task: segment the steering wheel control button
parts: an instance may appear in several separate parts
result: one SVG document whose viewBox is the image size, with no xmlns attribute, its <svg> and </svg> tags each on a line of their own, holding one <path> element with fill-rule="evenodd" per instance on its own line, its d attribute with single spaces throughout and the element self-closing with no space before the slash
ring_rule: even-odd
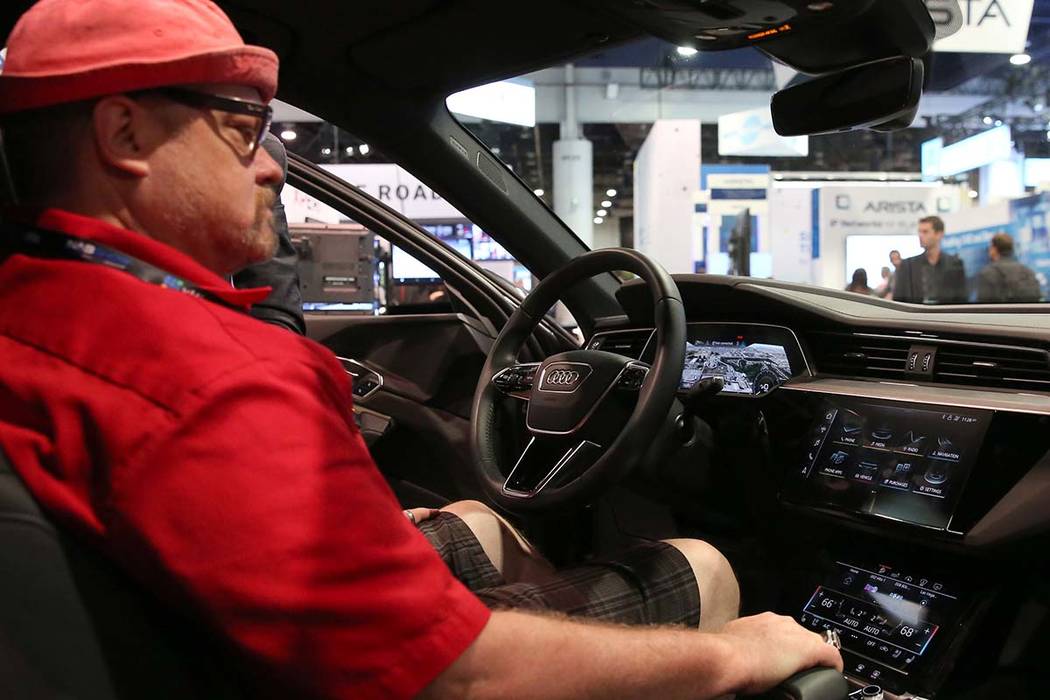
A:
<svg viewBox="0 0 1050 700">
<path fill-rule="evenodd" d="M 623 389 L 634 391 L 640 390 L 649 372 L 649 367 L 639 364 L 627 364 L 617 381 L 617 386 Z"/>
<path fill-rule="evenodd" d="M 527 364 L 523 365 L 515 365 L 507 368 L 499 372 L 493 377 L 492 382 L 500 389 L 505 392 L 527 392 L 532 388 L 535 374 L 538 364 Z"/>
</svg>

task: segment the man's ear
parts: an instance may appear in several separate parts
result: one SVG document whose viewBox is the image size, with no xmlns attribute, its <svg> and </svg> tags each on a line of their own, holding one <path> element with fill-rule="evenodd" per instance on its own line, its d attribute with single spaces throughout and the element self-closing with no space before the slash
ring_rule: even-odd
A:
<svg viewBox="0 0 1050 700">
<path fill-rule="evenodd" d="M 149 155 L 164 137 L 161 125 L 142 104 L 124 95 L 115 95 L 101 98 L 93 108 L 92 125 L 94 138 L 99 158 L 106 165 L 135 177 L 144 177 L 150 174 Z"/>
</svg>

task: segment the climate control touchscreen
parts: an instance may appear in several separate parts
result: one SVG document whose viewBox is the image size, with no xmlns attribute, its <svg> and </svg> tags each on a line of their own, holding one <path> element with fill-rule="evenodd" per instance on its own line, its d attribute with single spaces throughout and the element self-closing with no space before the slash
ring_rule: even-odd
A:
<svg viewBox="0 0 1050 700">
<path fill-rule="evenodd" d="M 837 399 L 823 402 L 816 420 L 808 436 L 799 473 L 804 482 L 800 493 L 805 500 L 829 504 L 860 512 L 943 529 L 947 527 L 961 491 L 976 460 L 991 412 L 963 409 L 936 409 L 884 402 Z"/>
<path fill-rule="evenodd" d="M 838 561 L 832 575 L 814 591 L 804 606 L 798 618 L 802 625 L 817 631 L 831 629 L 838 631 L 844 652 L 845 670 L 849 675 L 888 686 L 901 686 L 906 677 L 921 673 L 931 656 L 944 644 L 937 644 L 959 614 L 960 602 L 955 591 L 933 576 L 895 570 L 885 566 L 866 568 Z"/>
</svg>

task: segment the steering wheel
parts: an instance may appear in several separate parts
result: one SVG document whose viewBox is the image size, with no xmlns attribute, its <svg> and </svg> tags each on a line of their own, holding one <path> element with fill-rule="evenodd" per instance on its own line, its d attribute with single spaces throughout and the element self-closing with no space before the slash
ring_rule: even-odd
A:
<svg viewBox="0 0 1050 700">
<path fill-rule="evenodd" d="M 627 474 L 646 451 L 669 412 L 681 379 L 685 350 L 686 320 L 681 297 L 674 281 L 661 266 L 636 250 L 616 248 L 592 251 L 571 260 L 566 266 L 542 279 L 510 318 L 491 347 L 474 396 L 471 435 L 475 470 L 485 491 L 498 504 L 511 511 L 561 508 L 591 499 Z M 518 353 L 544 315 L 566 290 L 581 280 L 615 270 L 630 271 L 645 280 L 651 293 L 655 331 L 655 351 L 653 365 L 614 353 L 585 348 L 556 354 L 539 363 L 517 363 Z M 499 422 L 507 396 L 528 402 L 524 416 L 530 440 L 512 464 L 501 442 Z"/>
</svg>

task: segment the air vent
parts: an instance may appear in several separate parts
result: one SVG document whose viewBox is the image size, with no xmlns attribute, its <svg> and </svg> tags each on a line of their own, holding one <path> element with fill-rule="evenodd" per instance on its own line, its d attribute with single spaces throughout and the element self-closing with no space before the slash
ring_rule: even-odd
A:
<svg viewBox="0 0 1050 700">
<path fill-rule="evenodd" d="M 818 373 L 843 376 L 915 381 L 924 380 L 918 368 L 911 374 L 907 369 L 909 350 L 919 347 L 936 349 L 933 359 L 933 369 L 928 380 L 940 383 L 1017 390 L 1050 391 L 1050 354 L 1042 349 L 921 335 L 913 337 L 874 333 L 815 333 L 808 336 Z"/>
<path fill-rule="evenodd" d="M 637 331 L 627 331 L 600 333 L 594 335 L 586 348 L 620 354 L 635 359 L 640 359 L 643 351 L 653 331 L 649 330 L 641 330 Z"/>
<path fill-rule="evenodd" d="M 817 333 L 810 335 L 810 347 L 814 355 L 814 363 L 819 373 L 856 377 L 901 379 L 905 377 L 908 352 L 914 340 L 904 337 L 887 337 L 842 333 Z"/>
<path fill-rule="evenodd" d="M 933 374 L 934 380 L 943 383 L 963 384 L 1020 390 L 1050 391 L 1050 362 L 1046 350 L 1009 346 L 962 343 L 946 343 L 939 348 Z"/>
</svg>

